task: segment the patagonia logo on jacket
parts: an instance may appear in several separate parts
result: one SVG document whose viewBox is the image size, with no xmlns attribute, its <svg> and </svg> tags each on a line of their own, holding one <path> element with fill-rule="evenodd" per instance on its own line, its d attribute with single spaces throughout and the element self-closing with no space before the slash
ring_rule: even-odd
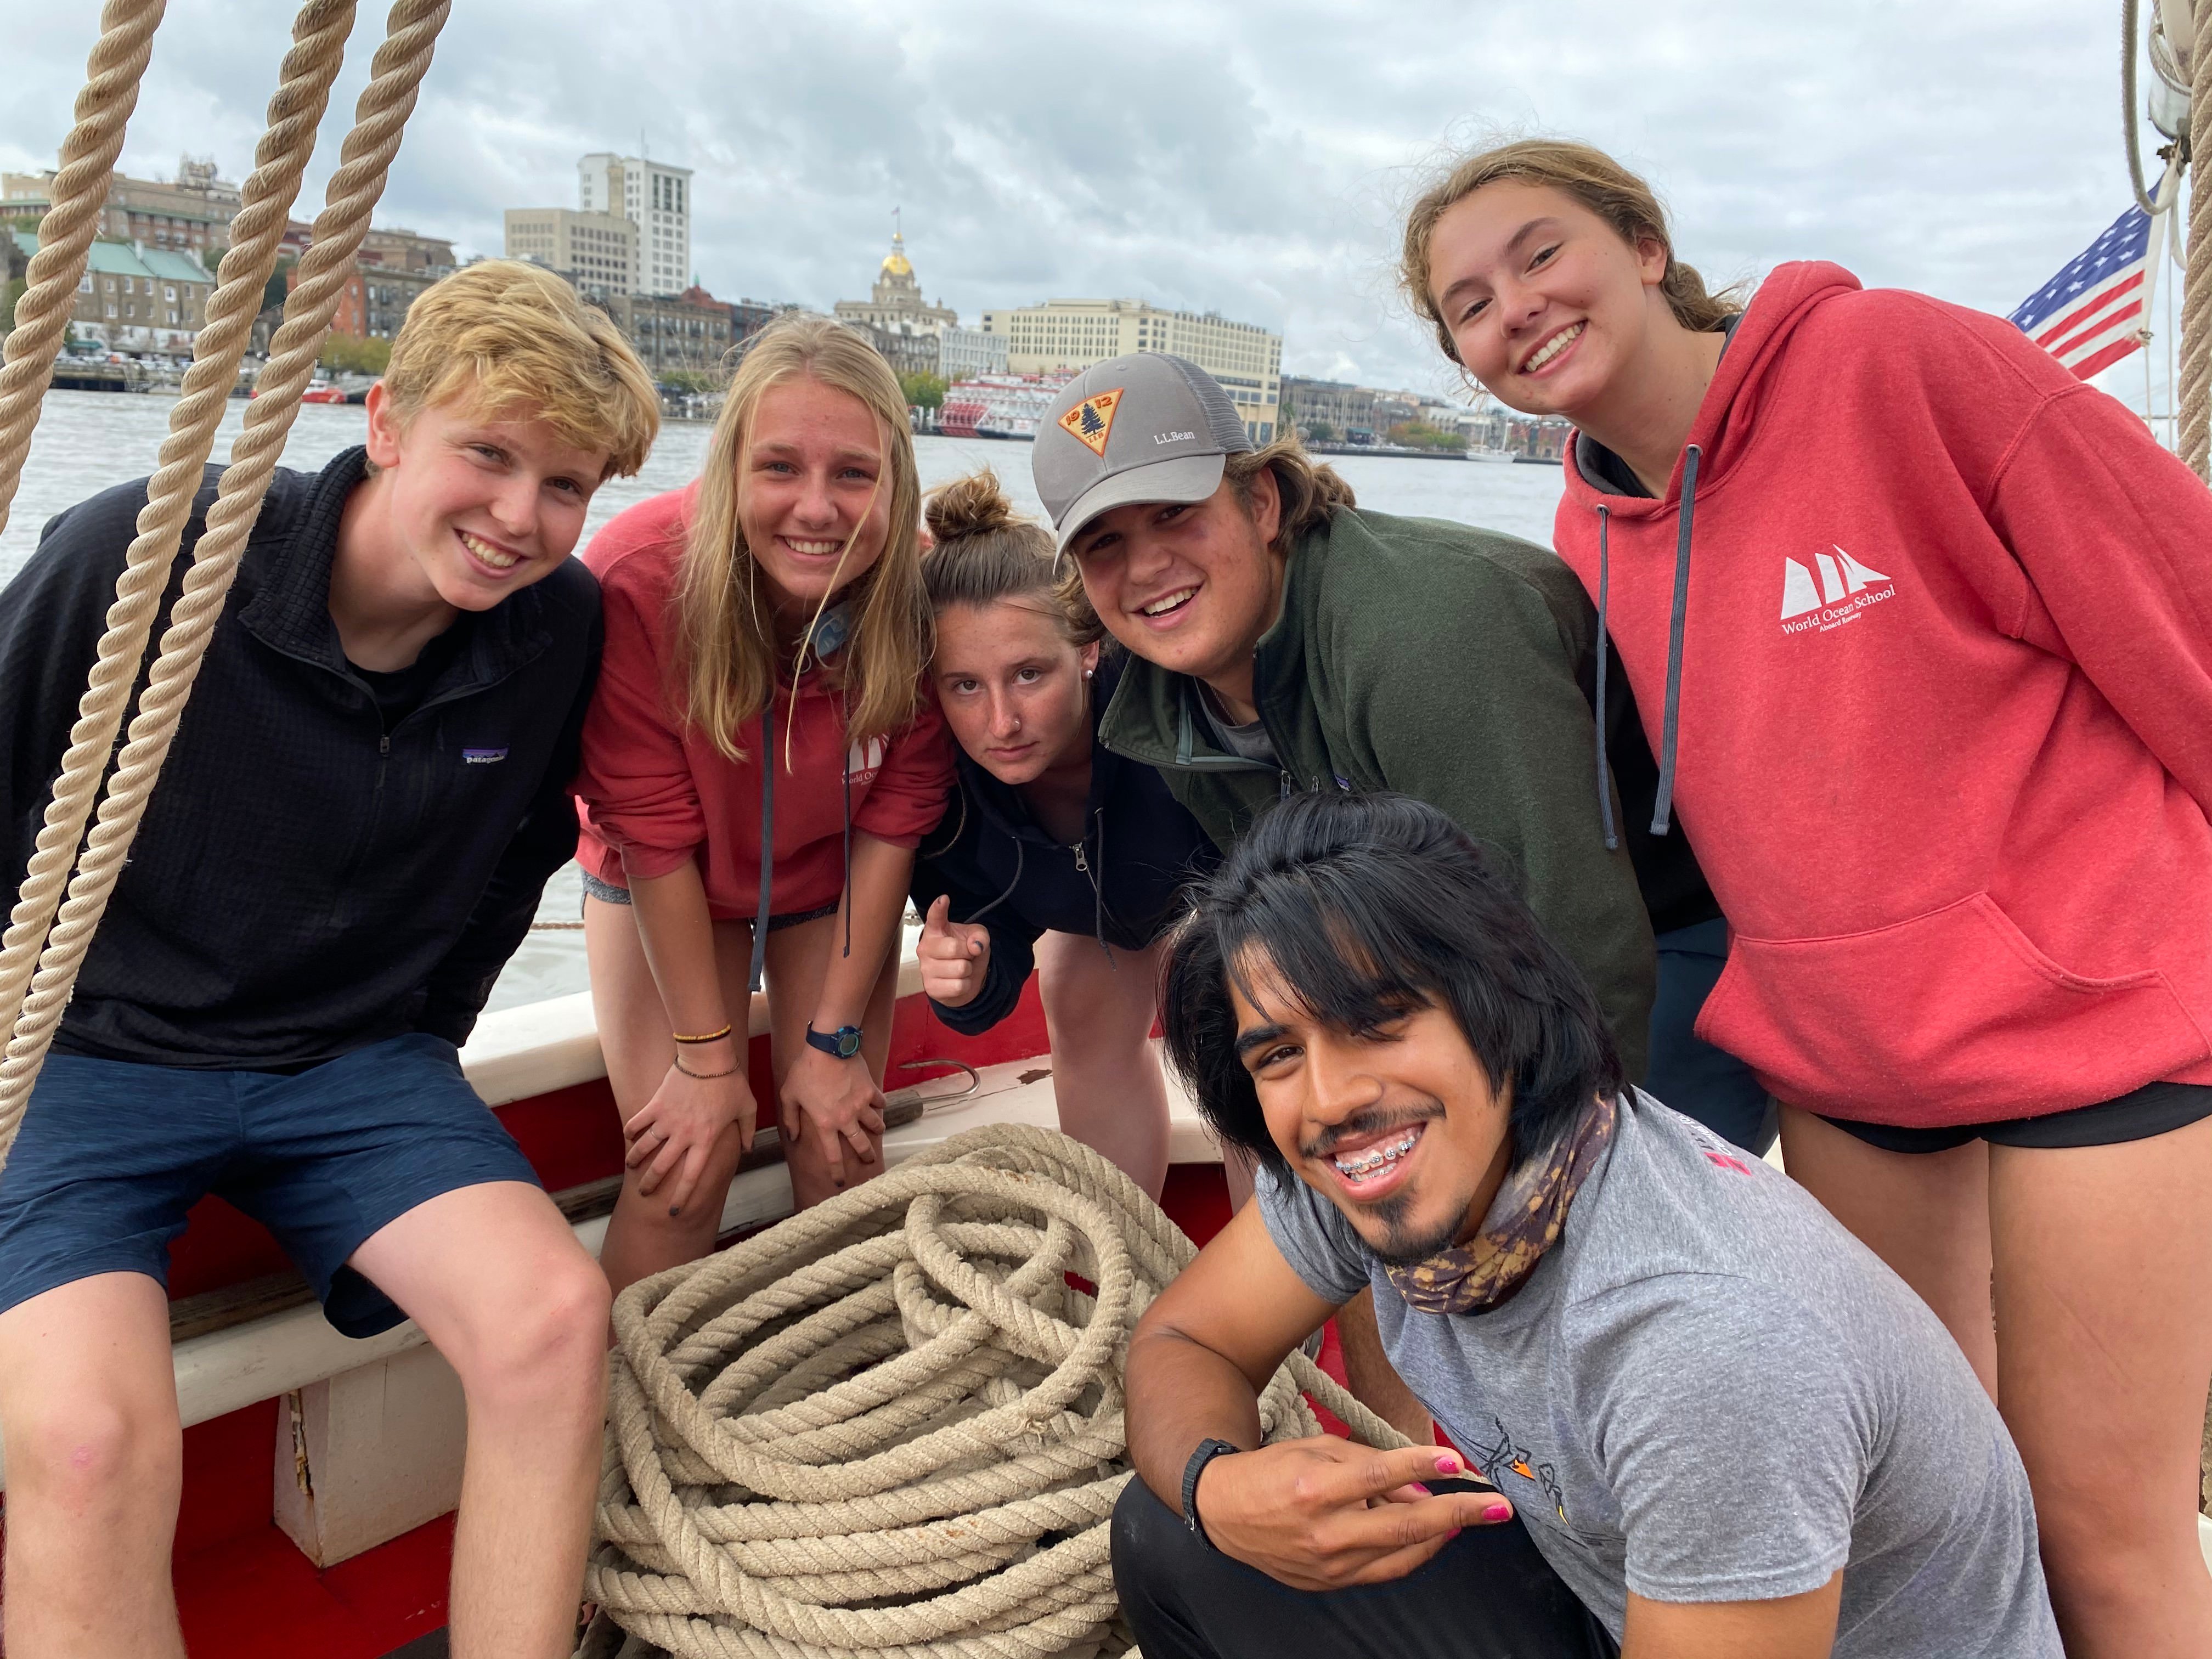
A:
<svg viewBox="0 0 2212 1659">
<path fill-rule="evenodd" d="M 463 748 L 461 754 L 465 765 L 483 765 L 497 763 L 505 760 L 509 753 L 507 747 L 477 747 Z"/>
</svg>

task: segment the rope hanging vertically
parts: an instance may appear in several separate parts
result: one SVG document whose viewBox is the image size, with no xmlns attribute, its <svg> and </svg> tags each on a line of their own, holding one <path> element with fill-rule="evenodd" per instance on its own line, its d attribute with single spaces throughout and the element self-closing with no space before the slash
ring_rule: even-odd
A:
<svg viewBox="0 0 2212 1659">
<path fill-rule="evenodd" d="M 4 1158 L 84 956 L 129 851 L 273 470 L 325 338 L 449 9 L 449 0 L 397 0 L 346 140 L 307 253 L 300 263 L 277 334 L 201 538 L 94 823 L 14 1021 L 0 1068 L 0 1160 Z M 327 50 L 342 52 L 342 34 Z M 112 694 L 127 699 L 127 682 Z"/>
<path fill-rule="evenodd" d="M 1114 1504 L 1127 1480 L 1122 1376 L 1129 1332 L 1154 1296 L 1196 1253 L 1172 1221 L 1111 1163 L 1064 1135 L 1024 1124 L 975 1128 L 730 1250 L 640 1282 L 617 1298 L 610 1431 L 586 1595 L 603 1609 L 586 1655 L 666 1651 L 690 1659 L 1044 1659 L 1116 1639 L 1108 1532 Z M 1261 1419 L 1271 1441 L 1320 1432 L 1301 1391 L 1324 1403 L 1370 1445 L 1402 1446 L 1404 1439 L 1295 1353 L 1261 1395 Z M 1070 1273 L 1096 1285 L 1095 1297 L 1070 1287 Z"/>
<path fill-rule="evenodd" d="M 0 378 L 0 532 L 4 531 L 57 356 L 64 342 L 92 242 L 104 215 L 112 173 L 150 55 L 152 37 L 164 13 L 164 0 L 109 0 L 102 13 L 101 31 L 88 58 L 87 82 L 76 100 L 76 122 L 61 149 L 48 210 L 40 225 L 40 247 L 27 268 L 26 291 L 17 301 Z"/>
<path fill-rule="evenodd" d="M 195 495 L 198 490 L 268 283 L 354 19 L 353 0 L 309 0 L 298 15 L 262 137 L 205 316 L 137 525 L 68 748 L 0 951 L 0 1051 L 4 1051 L 58 906 L 126 710 Z"/>
<path fill-rule="evenodd" d="M 2212 27 L 2197 29 L 2190 53 L 2191 99 L 2189 149 L 2191 155 L 2189 228 L 2180 324 L 2179 447 L 2182 459 L 2200 477 L 2212 483 L 2212 427 L 2208 427 L 2208 413 L 2212 413 L 2212 191 L 2203 187 L 2202 166 L 2196 158 L 2212 156 Z"/>
</svg>

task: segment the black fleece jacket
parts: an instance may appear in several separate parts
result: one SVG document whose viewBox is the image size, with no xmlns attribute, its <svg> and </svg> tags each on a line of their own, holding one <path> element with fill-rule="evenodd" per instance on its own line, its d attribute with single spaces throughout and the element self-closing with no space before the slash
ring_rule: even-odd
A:
<svg viewBox="0 0 2212 1659">
<path fill-rule="evenodd" d="M 963 751 L 957 754 L 958 785 L 939 827 L 922 842 L 910 890 L 916 908 L 925 914 L 939 895 L 950 894 L 951 921 L 981 922 L 989 929 L 991 947 L 983 985 L 975 998 L 957 1009 L 932 1002 L 939 1019 L 963 1036 L 986 1031 L 1012 1011 L 1034 964 L 1033 942 L 1047 930 L 1094 935 L 1104 947 L 1141 951 L 1182 913 L 1182 889 L 1217 865 L 1219 855 L 1201 825 L 1176 799 L 1156 769 L 1117 756 L 1096 740 L 1096 726 L 1118 682 L 1121 665 L 1112 658 L 1101 662 L 1094 680 L 1092 774 L 1084 837 L 1075 846 L 1054 842 L 1034 820 L 1018 790 L 1000 782 Z"/>
<path fill-rule="evenodd" d="M 352 449 L 315 474 L 276 471 L 150 804 L 55 1040 L 58 1052 L 203 1070 L 294 1067 L 414 1031 L 464 1041 L 503 964 L 524 938 L 546 878 L 574 854 L 577 821 L 567 795 L 602 639 L 597 580 L 574 559 L 487 612 L 462 615 L 447 658 L 416 707 L 388 732 L 369 686 L 345 659 L 327 605 L 343 504 L 365 476 L 363 451 Z M 103 492 L 53 519 L 32 558 L 0 595 L 0 826 L 9 886 L 21 881 L 145 492 L 143 480 Z M 162 605 L 165 625 L 222 475 L 209 468 Z"/>
</svg>

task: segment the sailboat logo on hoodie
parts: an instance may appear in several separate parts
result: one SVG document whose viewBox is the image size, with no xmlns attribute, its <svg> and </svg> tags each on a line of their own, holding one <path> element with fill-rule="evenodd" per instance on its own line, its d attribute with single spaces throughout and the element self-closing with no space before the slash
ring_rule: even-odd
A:
<svg viewBox="0 0 2212 1659">
<path fill-rule="evenodd" d="M 1833 545 L 1833 553 L 1814 554 L 1811 565 L 1785 556 L 1781 617 L 1785 635 L 1810 631 L 1826 632 L 1856 619 L 1865 608 L 1894 596 L 1894 580 L 1859 562 L 1838 545 Z"/>
</svg>

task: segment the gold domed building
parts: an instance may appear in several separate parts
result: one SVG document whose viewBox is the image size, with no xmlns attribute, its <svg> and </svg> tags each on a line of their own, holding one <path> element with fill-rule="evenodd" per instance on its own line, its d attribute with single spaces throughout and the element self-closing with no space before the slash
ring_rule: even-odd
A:
<svg viewBox="0 0 2212 1659">
<path fill-rule="evenodd" d="M 957 313 L 950 308 L 925 301 L 900 233 L 895 231 L 890 252 L 883 260 L 869 300 L 839 301 L 833 307 L 836 316 L 850 323 L 865 324 L 897 334 L 934 334 L 959 325 Z"/>
</svg>

